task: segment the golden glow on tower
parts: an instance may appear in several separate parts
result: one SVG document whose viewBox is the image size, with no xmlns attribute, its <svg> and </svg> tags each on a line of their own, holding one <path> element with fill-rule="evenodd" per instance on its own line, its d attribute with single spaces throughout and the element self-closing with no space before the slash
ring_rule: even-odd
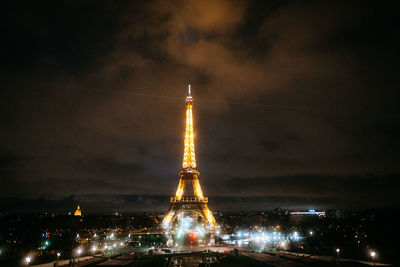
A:
<svg viewBox="0 0 400 267">
<path fill-rule="evenodd" d="M 195 196 L 201 200 L 203 200 L 204 197 L 203 194 L 200 184 L 198 179 L 194 179 L 192 183 L 193 183 L 193 188 Z"/>
<path fill-rule="evenodd" d="M 182 179 L 180 179 L 176 193 L 176 198 L 177 200 L 181 200 L 184 192 L 185 186 L 184 180 L 183 182 Z"/>
<path fill-rule="evenodd" d="M 78 206 L 74 213 L 74 216 L 82 216 L 82 213 L 79 204 Z"/>
<path fill-rule="evenodd" d="M 174 211 L 172 210 L 170 210 L 164 218 L 163 221 L 163 223 L 162 223 L 165 228 L 169 223 L 170 223 L 172 218 L 174 214 Z"/>
<path fill-rule="evenodd" d="M 197 170 L 195 155 L 193 117 L 193 99 L 191 95 L 190 86 L 189 84 L 189 93 L 186 99 L 186 122 L 184 142 L 184 151 L 182 169 L 179 173 L 180 177 L 178 187 L 175 196 L 171 198 L 170 208 L 163 220 L 162 226 L 175 232 L 175 228 L 170 228 L 179 218 L 178 216 L 184 212 L 194 212 L 201 216 L 204 221 L 210 226 L 209 230 L 212 232 L 218 226 L 214 217 L 207 204 L 208 202 L 208 198 L 204 197 L 202 189 L 198 178 L 200 174 Z M 189 195 L 191 192 L 185 192 L 186 187 L 188 186 L 187 183 L 192 185 L 193 190 L 193 194 Z"/>
<path fill-rule="evenodd" d="M 191 95 L 190 94 L 190 88 L 189 90 L 189 94 L 186 98 L 186 126 L 185 130 L 184 147 L 184 152 L 182 168 L 185 169 L 189 168 L 193 169 L 197 169 L 196 168 L 195 149 L 194 144 L 193 117 L 192 112 L 193 103 L 193 99 Z"/>
<path fill-rule="evenodd" d="M 217 225 L 216 221 L 212 213 L 208 207 L 206 203 L 203 208 L 203 211 L 209 224 L 213 227 L 216 227 Z"/>
</svg>

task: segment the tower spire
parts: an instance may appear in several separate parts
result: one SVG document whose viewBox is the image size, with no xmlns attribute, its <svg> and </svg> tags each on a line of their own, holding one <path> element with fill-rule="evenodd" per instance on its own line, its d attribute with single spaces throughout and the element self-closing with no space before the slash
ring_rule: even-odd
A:
<svg viewBox="0 0 400 267">
<path fill-rule="evenodd" d="M 196 169 L 195 151 L 194 142 L 193 119 L 192 111 L 193 103 L 193 98 L 191 95 L 191 85 L 188 86 L 188 91 L 189 95 L 186 98 L 186 125 L 185 129 L 184 148 L 184 152 L 182 168 L 185 169 Z"/>
</svg>

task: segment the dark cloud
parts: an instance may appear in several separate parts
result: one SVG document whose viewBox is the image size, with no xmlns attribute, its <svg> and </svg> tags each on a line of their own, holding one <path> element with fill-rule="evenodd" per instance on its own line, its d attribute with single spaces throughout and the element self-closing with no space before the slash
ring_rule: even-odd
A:
<svg viewBox="0 0 400 267">
<path fill-rule="evenodd" d="M 372 205 L 387 191 L 388 200 L 398 204 L 390 187 L 379 186 L 379 181 L 396 182 L 389 174 L 400 172 L 398 161 L 400 121 L 398 103 L 398 37 L 397 2 L 387 2 L 383 5 L 353 1 L 334 2 L 278 1 L 271 3 L 263 1 L 155 1 L 111 2 L 107 1 L 20 3 L 6 1 L 1 4 L 1 44 L 0 77 L 2 84 L 0 94 L 0 146 L 5 156 L 0 158 L 1 194 L 9 196 L 37 195 L 49 193 L 59 196 L 97 194 L 125 195 L 172 194 L 177 183 L 177 171 L 181 165 L 185 87 L 188 82 L 192 82 L 195 101 L 196 147 L 201 176 L 206 193 L 217 195 L 214 186 L 226 187 L 226 195 L 254 195 L 289 199 L 309 197 L 315 202 L 348 204 L 347 196 L 354 194 L 354 199 L 363 199 Z M 376 173 L 375 178 L 368 178 L 364 173 Z"/>
<path fill-rule="evenodd" d="M 78 166 L 83 169 L 87 169 L 90 171 L 96 171 L 109 173 L 113 174 L 118 173 L 122 173 L 131 175 L 142 174 L 144 173 L 144 167 L 133 163 L 130 163 L 126 164 L 114 161 L 114 159 L 98 159 L 96 160 L 90 159 L 87 161 L 81 161 L 77 163 Z"/>
<path fill-rule="evenodd" d="M 359 176 L 355 175 L 346 177 L 335 175 L 299 175 L 271 177 L 247 178 L 233 178 L 224 182 L 227 191 L 231 193 L 241 194 L 290 196 L 305 197 L 309 196 L 324 197 L 331 197 L 342 198 L 345 200 L 351 201 L 369 198 L 372 195 L 379 196 L 380 201 L 386 202 L 388 204 L 395 200 L 395 190 L 399 183 L 399 174 L 383 175 L 371 175 Z"/>
</svg>

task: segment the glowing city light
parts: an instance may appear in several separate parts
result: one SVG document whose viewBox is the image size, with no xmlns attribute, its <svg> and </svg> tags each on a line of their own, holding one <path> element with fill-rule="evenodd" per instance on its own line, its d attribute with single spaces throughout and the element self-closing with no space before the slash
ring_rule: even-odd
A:
<svg viewBox="0 0 400 267">
<path fill-rule="evenodd" d="M 25 259 L 25 263 L 28 265 L 31 261 L 32 260 L 30 256 L 27 256 Z"/>
</svg>

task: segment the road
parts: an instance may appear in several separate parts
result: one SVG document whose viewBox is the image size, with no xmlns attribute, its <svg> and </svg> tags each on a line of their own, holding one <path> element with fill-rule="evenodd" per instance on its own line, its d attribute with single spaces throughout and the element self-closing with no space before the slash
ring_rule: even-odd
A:
<svg viewBox="0 0 400 267">
<path fill-rule="evenodd" d="M 282 251 L 275 251 L 277 252 L 272 252 L 269 254 L 282 255 L 287 256 L 295 258 L 300 258 L 300 257 L 317 260 L 327 262 L 332 262 L 332 256 L 320 255 L 314 255 L 302 253 L 298 253 Z M 341 263 L 342 262 L 356 262 L 367 265 L 372 266 L 391 266 L 391 264 L 381 263 L 377 262 L 367 261 L 352 259 L 340 258 Z"/>
<path fill-rule="evenodd" d="M 169 266 L 172 267 L 198 267 L 199 264 L 202 263 L 202 257 L 194 256 L 181 257 L 177 256 L 178 257 L 172 257 Z"/>
<path fill-rule="evenodd" d="M 265 263 L 272 266 L 283 267 L 301 267 L 310 266 L 309 264 L 318 262 L 332 262 L 332 256 L 321 256 L 302 253 L 298 253 L 283 251 L 270 251 L 266 253 L 251 252 L 247 249 L 236 247 L 241 255 L 243 255 Z M 208 250 L 214 252 L 226 254 L 231 253 L 234 247 L 228 246 L 179 246 L 169 248 L 175 255 L 171 258 L 169 266 L 172 267 L 196 267 L 206 259 L 205 255 L 203 253 L 190 255 L 184 255 L 180 256 L 179 254 L 183 254 Z M 91 256 L 80 257 L 76 259 L 76 266 L 83 266 L 97 264 L 96 266 L 119 266 L 128 265 L 134 261 L 135 255 L 128 255 L 118 256 L 112 259 L 107 259 L 101 255 L 96 255 L 95 257 Z M 355 262 L 371 266 L 373 266 L 374 262 L 351 259 L 345 259 L 341 258 L 340 262 Z M 144 254 L 149 250 L 143 247 L 134 249 L 135 253 L 139 256 Z M 160 249 L 153 250 L 153 254 L 161 254 L 168 255 Z M 70 261 L 66 260 L 60 260 L 60 266 L 65 266 Z M 51 263 L 43 264 L 36 267 L 44 267 L 53 266 L 53 262 Z M 376 262 L 375 266 L 392 266 L 387 264 Z M 211 260 L 216 261 L 215 256 Z"/>
<path fill-rule="evenodd" d="M 113 259 L 109 259 L 106 261 L 98 264 L 95 266 L 115 266 L 115 265 L 119 266 L 123 265 L 121 266 L 127 265 L 133 262 L 134 261 L 134 257 L 132 256 L 120 256 Z"/>
<path fill-rule="evenodd" d="M 263 253 L 259 253 L 255 252 L 255 253 L 243 251 L 240 251 L 240 254 L 243 255 L 253 258 L 260 261 L 268 263 L 269 265 L 283 267 L 301 267 L 310 266 L 305 264 L 304 264 L 296 262 L 292 260 L 280 258 L 279 256 L 275 256 Z"/>
<path fill-rule="evenodd" d="M 225 253 L 229 253 L 234 249 L 233 247 L 225 246 L 201 246 L 203 247 L 195 246 L 178 246 L 169 248 L 170 249 L 172 253 L 187 253 L 204 251 L 209 250 L 212 252 Z M 157 251 L 155 250 L 154 249 L 153 254 L 165 254 L 161 249 L 157 249 Z"/>
<path fill-rule="evenodd" d="M 280 267 L 304 267 L 309 265 L 299 263 L 293 260 L 280 258 L 279 256 L 273 256 L 268 254 L 260 253 L 252 253 L 247 250 L 240 250 L 240 254 L 246 256 L 253 258 L 260 261 L 268 263 L 270 265 Z M 234 248 L 229 246 L 219 247 L 212 246 L 198 247 L 182 246 L 171 248 L 171 251 L 177 253 L 185 253 L 196 252 L 200 251 L 209 250 L 213 252 L 224 253 L 230 253 Z M 204 257 L 204 255 L 200 256 L 189 256 L 183 257 L 177 256 L 172 258 L 170 264 L 171 267 L 176 266 L 193 267 L 197 267 Z M 158 252 L 153 252 L 157 254 Z M 159 252 L 160 253 L 164 252 Z"/>
</svg>

